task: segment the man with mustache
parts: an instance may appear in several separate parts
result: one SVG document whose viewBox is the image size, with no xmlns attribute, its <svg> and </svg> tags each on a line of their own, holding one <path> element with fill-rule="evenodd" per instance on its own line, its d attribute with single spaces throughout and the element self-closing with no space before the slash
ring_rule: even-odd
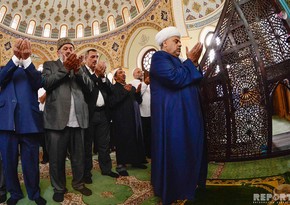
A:
<svg viewBox="0 0 290 205">
<path fill-rule="evenodd" d="M 71 39 L 67 38 L 60 38 L 57 42 L 57 51 L 59 58 L 57 61 L 48 61 L 43 64 L 43 75 L 44 87 L 47 93 L 46 102 L 44 110 L 44 126 L 46 130 L 46 141 L 49 155 L 50 175 L 51 183 L 54 189 L 53 201 L 62 202 L 66 191 L 66 183 L 65 164 L 67 152 L 69 152 L 70 156 L 73 177 L 72 182 L 72 187 L 77 191 L 86 196 L 92 195 L 92 191 L 85 186 L 83 181 L 84 171 L 84 129 L 88 127 L 88 122 L 89 118 L 88 111 L 88 107 L 84 99 L 83 91 L 87 92 L 91 92 L 93 86 L 89 77 L 80 67 L 83 60 L 82 57 L 78 57 L 74 52 L 74 45 Z"/>
<path fill-rule="evenodd" d="M 126 169 L 126 164 L 130 164 L 134 167 L 146 170 L 147 166 L 143 164 L 146 163 L 146 159 L 145 154 L 141 124 L 141 119 L 139 105 L 142 101 L 141 92 L 141 84 L 136 88 L 130 84 L 126 84 L 126 78 L 125 71 L 120 68 L 114 70 L 113 78 L 116 82 L 112 88 L 112 94 L 110 95 L 109 102 L 110 107 L 112 110 L 112 118 L 113 122 L 112 126 L 116 133 L 115 139 L 116 151 L 116 156 L 117 164 L 116 171 L 122 176 L 127 176 L 129 175 Z"/>
<path fill-rule="evenodd" d="M 151 114 L 152 136 L 152 158 L 151 180 L 154 190 L 155 195 L 161 197 L 163 204 L 170 204 L 177 200 L 194 200 L 196 187 L 205 187 L 205 182 L 207 169 L 204 152 L 204 136 L 203 119 L 199 94 L 199 84 L 203 77 L 202 73 L 198 68 L 198 60 L 202 51 L 202 43 L 197 43 L 190 51 L 186 46 L 186 53 L 187 59 L 183 60 L 179 58 L 181 51 L 181 43 L 180 34 L 176 27 L 167 27 L 158 32 L 155 38 L 157 43 L 162 49 L 153 54 L 151 63 L 150 74 L 151 96 Z"/>
<path fill-rule="evenodd" d="M 93 167 L 92 160 L 92 145 L 94 145 L 98 153 L 98 160 L 102 175 L 109 176 L 115 178 L 119 177 L 118 174 L 111 171 L 112 167 L 112 161 L 111 161 L 109 145 L 110 141 L 110 112 L 108 106 L 108 96 L 111 92 L 111 84 L 108 78 L 105 76 L 106 66 L 105 62 L 99 60 L 99 55 L 96 49 L 90 49 L 85 52 L 85 65 L 81 68 L 90 77 L 94 84 L 93 91 L 89 93 L 85 93 L 85 99 L 88 105 L 89 111 L 89 126 L 86 130 L 85 139 L 85 164 L 84 181 L 87 185 L 92 183 L 92 176 L 91 171 Z"/>
</svg>

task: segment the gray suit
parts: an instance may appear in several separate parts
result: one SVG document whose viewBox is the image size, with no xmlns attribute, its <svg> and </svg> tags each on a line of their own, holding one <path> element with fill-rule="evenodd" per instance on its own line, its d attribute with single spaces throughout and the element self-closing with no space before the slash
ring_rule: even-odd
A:
<svg viewBox="0 0 290 205">
<path fill-rule="evenodd" d="M 91 81 L 87 75 L 80 69 L 76 75 L 68 73 L 68 72 L 63 66 L 61 60 L 55 61 L 49 61 L 44 63 L 43 78 L 44 76 L 44 87 L 47 93 L 46 103 L 44 111 L 44 129 L 62 130 L 65 128 L 68 122 L 71 102 L 71 93 L 74 97 L 76 116 L 79 124 L 81 128 L 87 128 L 88 126 L 89 117 L 87 104 L 85 103 L 82 88 L 86 90 L 91 90 L 93 86 Z"/>
<path fill-rule="evenodd" d="M 44 63 L 43 75 L 44 85 L 47 95 L 44 111 L 44 128 L 46 129 L 47 137 L 46 135 L 47 148 L 49 153 L 50 173 L 51 182 L 55 193 L 65 193 L 66 189 L 65 160 L 67 151 L 70 153 L 71 159 L 73 178 L 72 183 L 73 188 L 77 190 L 83 188 L 83 182 L 82 182 L 84 166 L 84 128 L 87 128 L 89 120 L 88 107 L 84 99 L 83 91 L 90 92 L 93 86 L 92 82 L 86 74 L 80 69 L 75 75 L 73 71 L 68 72 L 64 67 L 61 61 L 57 60 L 58 61 L 49 61 Z M 79 126 L 69 127 L 67 126 L 69 119 L 71 104 L 71 96 L 73 96 L 76 118 Z"/>
</svg>

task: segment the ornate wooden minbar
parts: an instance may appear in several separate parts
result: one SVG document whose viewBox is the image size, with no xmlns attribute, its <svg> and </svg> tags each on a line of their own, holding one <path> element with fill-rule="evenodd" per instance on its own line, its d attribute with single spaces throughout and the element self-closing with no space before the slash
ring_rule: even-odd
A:
<svg viewBox="0 0 290 205">
<path fill-rule="evenodd" d="M 289 37 L 290 31 L 286 21 L 279 17 L 280 7 L 274 0 L 226 0 L 222 13 L 210 44 L 207 48 L 200 65 L 203 70 L 205 78 L 202 83 L 201 90 L 202 101 L 205 121 L 205 127 L 209 160 L 220 161 L 228 161 L 258 158 L 272 153 L 272 93 L 280 82 L 289 88 L 290 72 L 290 52 Z"/>
</svg>

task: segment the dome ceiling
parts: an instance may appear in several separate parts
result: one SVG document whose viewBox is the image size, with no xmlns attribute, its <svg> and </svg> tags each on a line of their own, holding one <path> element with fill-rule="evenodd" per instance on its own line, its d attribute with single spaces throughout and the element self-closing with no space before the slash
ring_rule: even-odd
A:
<svg viewBox="0 0 290 205">
<path fill-rule="evenodd" d="M 213 22 L 217 21 L 221 13 L 225 0 L 199 0 L 195 1 L 189 0 L 183 0 L 183 10 L 184 14 L 183 15 L 187 29 L 198 28 L 200 28 L 210 24 Z"/>
<path fill-rule="evenodd" d="M 16 15 L 20 16 L 19 22 L 16 28 L 8 30 L 17 34 L 25 33 L 25 34 L 52 40 L 60 37 L 62 32 L 62 28 L 65 28 L 65 36 L 72 38 L 77 38 L 78 26 L 81 25 L 83 29 L 81 38 L 105 34 L 115 30 L 117 28 L 133 22 L 138 19 L 153 5 L 156 0 L 24 0 L 20 1 L 16 0 L 0 0 L 0 9 L 3 6 L 7 8 L 1 21 L 1 10 L 0 13 L 0 26 L 4 29 L 11 26 Z M 220 10 L 225 0 L 198 0 L 194 1 L 190 0 L 180 0 L 183 4 L 183 14 L 179 14 L 184 18 L 187 28 L 196 27 L 196 22 L 202 22 L 205 18 L 204 17 L 208 16 L 216 10 Z M 44 36 L 46 25 L 49 25 L 50 32 L 48 36 Z M 28 32 L 31 21 L 36 22 L 30 34 Z M 110 29 L 109 16 L 113 17 L 114 26 Z M 205 24 L 199 23 L 199 27 Z M 210 20 L 206 20 L 206 25 Z"/>
<path fill-rule="evenodd" d="M 187 0 L 183 0 L 184 8 L 184 15 L 185 21 L 188 21 L 198 19 L 206 16 L 210 14 L 220 7 L 224 1 L 225 0 L 203 0 L 195 1 Z"/>
<path fill-rule="evenodd" d="M 36 22 L 35 28 L 32 35 L 42 37 L 45 24 L 51 24 L 51 33 L 50 38 L 59 38 L 61 26 L 63 25 L 67 26 L 68 36 L 74 38 L 76 37 L 77 26 L 81 24 L 84 29 L 84 37 L 93 36 L 93 23 L 97 22 L 100 34 L 108 32 L 111 28 L 108 28 L 108 18 L 111 14 L 114 18 L 115 26 L 116 28 L 130 22 L 128 19 L 128 21 L 124 20 L 124 10 L 128 10 L 127 15 L 131 21 L 144 11 L 153 0 L 134 0 L 136 1 L 128 0 L 22 0 L 24 1 L 13 0 L 1 1 L 0 7 L 4 6 L 8 9 L 2 21 L 5 26 L 10 26 L 15 15 L 20 14 L 20 19 L 19 26 L 15 29 L 25 34 L 31 20 Z"/>
</svg>

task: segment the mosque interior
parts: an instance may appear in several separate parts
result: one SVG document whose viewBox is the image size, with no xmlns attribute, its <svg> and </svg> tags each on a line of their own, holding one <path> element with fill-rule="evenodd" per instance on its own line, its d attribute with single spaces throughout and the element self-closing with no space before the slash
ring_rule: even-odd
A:
<svg viewBox="0 0 290 205">
<path fill-rule="evenodd" d="M 209 183 L 217 183 L 212 179 L 240 179 L 281 175 L 289 172 L 290 156 L 290 67 L 290 31 L 289 26 L 290 4 L 289 0 L 131 0 L 86 0 L 82 1 L 72 0 L 38 0 L 8 1 L 0 0 L 0 65 L 5 65 L 13 54 L 13 44 L 17 38 L 28 38 L 32 45 L 32 60 L 37 67 L 41 66 L 45 61 L 57 59 L 56 41 L 61 37 L 68 37 L 74 40 L 77 55 L 82 55 L 87 49 L 94 48 L 98 50 L 101 60 L 106 61 L 108 78 L 112 78 L 112 71 L 116 68 L 124 68 L 128 82 L 133 79 L 132 70 L 137 67 L 141 68 L 147 75 L 150 69 L 150 60 L 155 51 L 160 49 L 155 40 L 155 36 L 163 27 L 176 26 L 181 34 L 182 49 L 181 57 L 186 57 L 186 47 L 192 47 L 198 40 L 204 44 L 204 50 L 199 62 L 205 77 L 201 90 L 205 116 L 206 132 L 210 162 Z M 150 170 L 140 174 L 134 169 L 128 171 L 135 177 L 114 181 L 101 179 L 96 159 L 94 167 L 96 174 L 94 180 L 100 180 L 103 188 L 111 185 L 114 190 L 102 191 L 95 185 L 91 187 L 101 196 L 92 195 L 103 201 L 99 204 L 158 204 L 159 200 L 153 197 L 150 187 Z M 51 198 L 52 189 L 49 184 L 48 165 L 41 165 L 42 175 L 41 185 L 45 198 Z M 94 204 L 93 199 L 67 194 L 65 204 Z M 134 187 L 134 183 L 142 181 L 143 190 Z M 276 172 L 267 168 L 267 164 L 271 164 L 276 168 Z M 277 180 L 276 187 L 289 181 Z M 19 204 L 29 204 L 27 197 Z M 242 166 L 250 169 L 248 176 Z M 125 189 L 119 184 L 128 185 Z M 258 163 L 260 168 L 254 169 Z M 122 192 L 119 197 L 118 191 Z"/>
</svg>

